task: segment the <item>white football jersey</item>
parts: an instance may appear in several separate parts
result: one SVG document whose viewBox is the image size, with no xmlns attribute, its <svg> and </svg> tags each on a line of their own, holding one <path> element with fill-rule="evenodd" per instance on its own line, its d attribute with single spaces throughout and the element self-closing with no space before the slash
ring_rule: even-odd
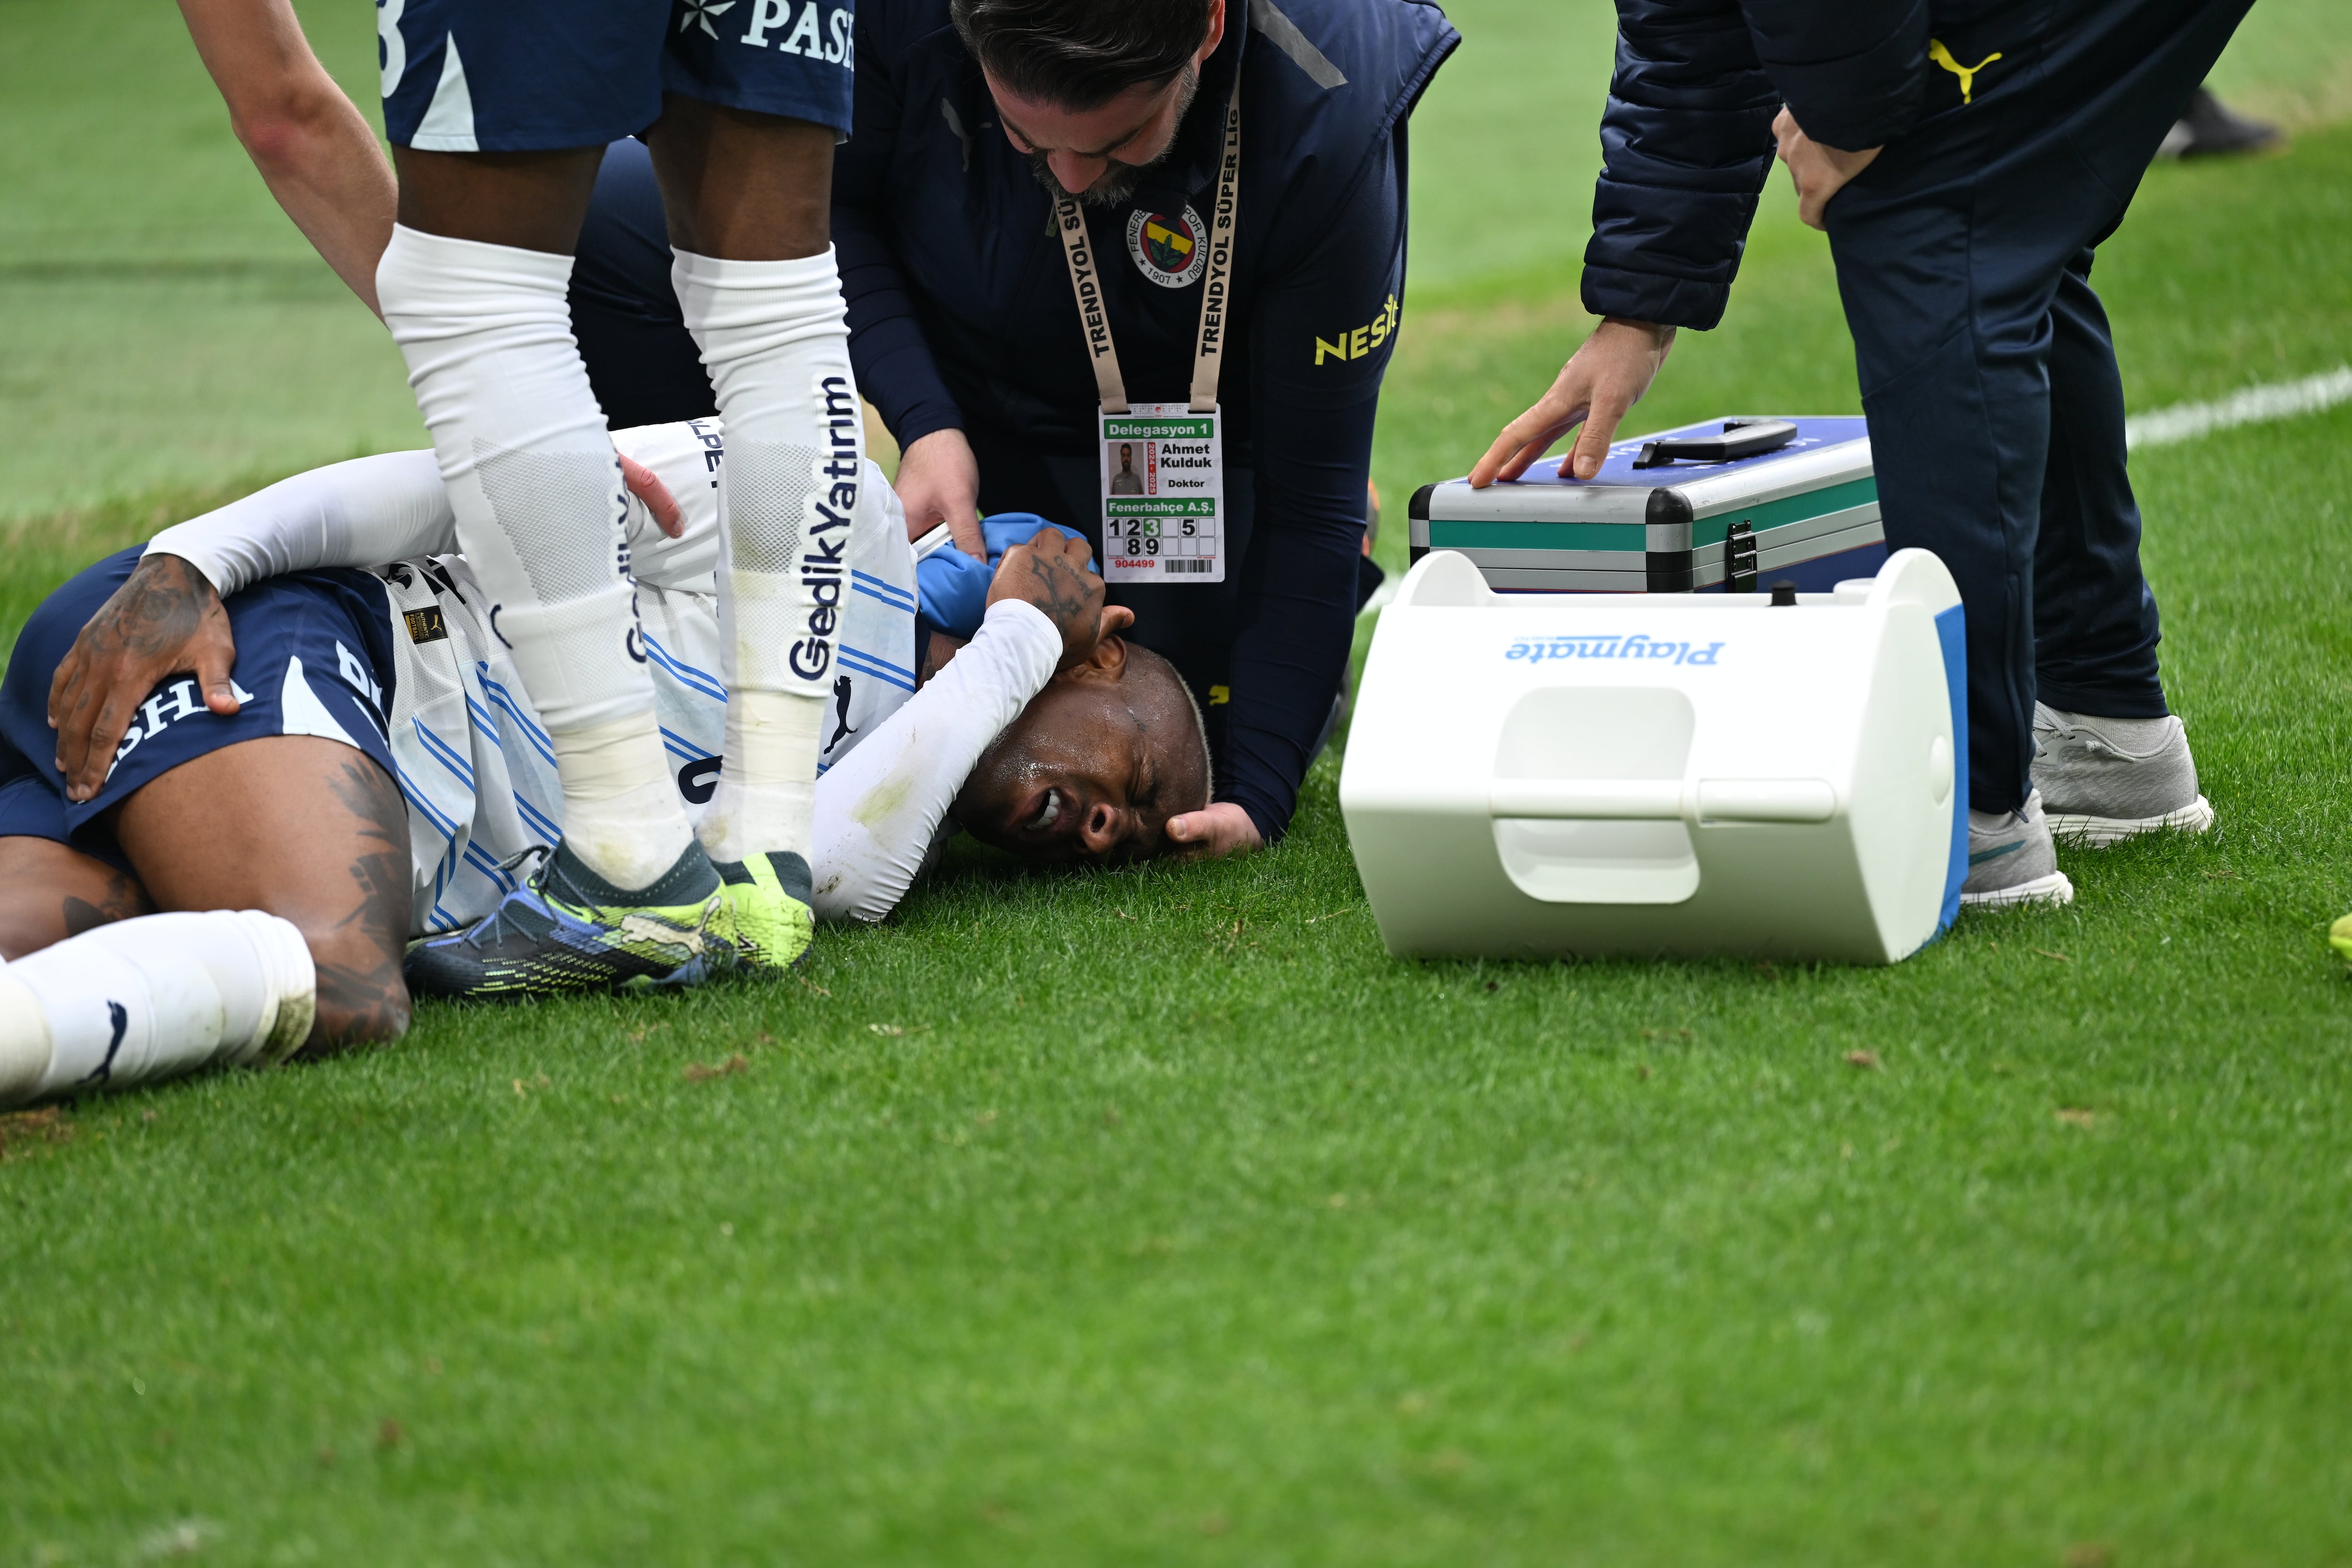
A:
<svg viewBox="0 0 2352 1568">
<path fill-rule="evenodd" d="M 395 664 L 389 742 L 411 816 L 415 925 L 421 933 L 451 931 L 480 919 L 529 872 L 517 858 L 560 838 L 560 795 L 553 750 L 500 640 L 489 630 L 485 598 L 463 557 L 449 552 L 378 567 L 391 597 Z M 670 540 L 633 496 L 626 525 L 645 651 L 656 688 L 657 721 L 689 819 L 698 821 L 718 779 L 726 706 L 716 580 L 719 544 L 717 482 L 724 445 L 714 419 L 617 432 L 616 446 L 661 477 L 685 514 L 682 536 Z M 835 658 L 834 700 L 821 734 L 821 773 L 910 697 L 916 687 L 914 563 L 896 497 L 878 468 L 868 461 L 846 552 L 851 573 Z"/>
<path fill-rule="evenodd" d="M 411 818 L 415 932 L 445 931 L 477 921 L 528 874 L 523 857 L 561 838 L 561 798 L 553 753 L 468 565 L 456 552 L 456 525 L 433 453 L 416 450 L 352 460 L 299 475 L 161 532 L 149 545 L 192 562 L 226 597 L 268 576 L 337 566 L 368 571 L 385 584 L 394 653 L 390 668 L 341 670 L 383 712 L 382 686 L 392 688 L 387 743 Z M 916 692 L 916 558 L 895 493 L 869 461 L 844 554 L 848 587 L 830 659 L 834 690 L 822 731 L 812 851 L 815 910 L 822 919 L 882 920 L 892 910 L 953 828 L 952 801 L 979 757 L 1052 679 L 1065 653 L 1063 634 L 1043 612 L 1013 596 L 990 605 L 978 630 L 938 676 Z M 715 788 L 726 720 L 718 595 L 719 424 L 710 420 L 616 432 L 615 446 L 658 473 L 684 511 L 681 537 L 669 540 L 634 499 L 625 518 L 643 650 L 656 690 L 657 720 L 688 817 L 698 822 Z"/>
<path fill-rule="evenodd" d="M 487 600 L 461 555 L 441 551 L 369 568 L 384 580 L 390 600 L 394 653 L 389 737 L 398 784 L 409 804 L 415 881 L 413 924 L 419 933 L 456 930 L 482 917 L 529 872 L 519 858 L 559 839 L 561 800 L 552 746 L 487 614 Z M 698 820 L 718 781 L 726 706 L 716 580 L 719 544 L 717 481 L 724 447 L 717 420 L 637 428 L 615 434 L 616 446 L 660 476 L 685 514 L 681 537 L 670 540 L 633 496 L 626 524 L 645 654 L 656 688 L 657 721 L 689 819 Z M 916 575 L 900 509 L 880 469 L 868 462 L 846 553 L 851 574 L 835 656 L 834 699 L 821 733 L 820 772 L 840 759 L 915 691 Z M 431 453 L 404 454 L 431 470 Z"/>
</svg>

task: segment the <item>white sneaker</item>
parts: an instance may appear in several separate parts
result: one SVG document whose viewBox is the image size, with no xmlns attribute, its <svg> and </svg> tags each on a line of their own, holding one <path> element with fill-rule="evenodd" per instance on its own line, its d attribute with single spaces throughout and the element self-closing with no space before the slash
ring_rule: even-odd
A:
<svg viewBox="0 0 2352 1568">
<path fill-rule="evenodd" d="M 2028 902 L 2071 903 L 2074 890 L 2068 878 L 2057 868 L 2050 822 L 2044 814 L 2041 794 L 2036 790 L 2019 811 L 2004 814 L 1969 812 L 1969 873 L 1959 898 L 1963 907 L 1998 908 Z"/>
<path fill-rule="evenodd" d="M 2102 718 L 2064 712 L 2038 702 L 2034 710 L 2032 781 L 2047 803 L 2053 834 L 2095 847 L 2167 828 L 2202 833 L 2214 820 L 2213 807 L 2199 791 L 2197 774 L 2181 721 L 2176 716 L 2139 720 Z"/>
</svg>

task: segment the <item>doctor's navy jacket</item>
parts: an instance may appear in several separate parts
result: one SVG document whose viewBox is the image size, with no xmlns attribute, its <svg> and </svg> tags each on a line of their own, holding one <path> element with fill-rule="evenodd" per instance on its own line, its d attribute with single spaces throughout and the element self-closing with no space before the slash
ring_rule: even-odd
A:
<svg viewBox="0 0 2352 1568">
<path fill-rule="evenodd" d="M 1269 840 L 1280 836 L 1345 664 L 1375 403 L 1400 314 L 1405 255 L 1404 120 L 1459 37 L 1438 6 L 1422 0 L 1227 0 L 1226 28 L 1171 150 L 1122 205 L 1085 208 L 1127 394 L 1135 403 L 1188 397 L 1225 107 L 1237 70 L 1243 82 L 1239 225 L 1221 384 L 1226 466 L 1248 475 L 1256 521 L 1244 573 L 1219 798 L 1239 801 Z M 1092 460 L 1097 394 L 1048 193 L 1005 136 L 979 68 L 950 24 L 947 0 L 861 0 L 855 21 L 857 68 L 854 132 L 836 158 L 833 221 L 859 386 L 903 447 L 944 427 L 965 430 L 989 474 L 992 452 Z"/>
<path fill-rule="evenodd" d="M 1858 151 L 1894 141 L 1920 121 L 1929 94 L 1931 31 L 1970 25 L 2000 12 L 2037 9 L 2016 0 L 1618 0 L 1620 42 L 1601 132 L 1603 158 L 1582 285 L 1582 302 L 1591 313 L 1706 330 L 1718 323 L 1774 151 L 1770 124 L 1784 100 L 1809 137 L 1832 147 Z"/>
</svg>

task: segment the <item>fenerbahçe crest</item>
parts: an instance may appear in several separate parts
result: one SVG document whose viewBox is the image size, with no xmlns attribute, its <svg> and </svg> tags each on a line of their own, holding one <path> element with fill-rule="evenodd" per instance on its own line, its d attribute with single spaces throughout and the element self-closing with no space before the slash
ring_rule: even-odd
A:
<svg viewBox="0 0 2352 1568">
<path fill-rule="evenodd" d="M 1131 213 L 1127 228 L 1128 249 L 1141 273 L 1154 283 L 1169 289 L 1182 289 L 1199 280 L 1206 266 L 1205 226 L 1198 212 L 1187 203 L 1181 216 L 1139 211 Z"/>
</svg>

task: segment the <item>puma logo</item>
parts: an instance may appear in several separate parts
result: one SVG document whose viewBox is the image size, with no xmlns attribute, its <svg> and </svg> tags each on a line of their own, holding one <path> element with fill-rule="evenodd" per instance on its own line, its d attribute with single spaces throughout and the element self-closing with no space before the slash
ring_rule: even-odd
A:
<svg viewBox="0 0 2352 1568">
<path fill-rule="evenodd" d="M 823 749 L 828 753 L 846 737 L 856 732 L 848 722 L 849 711 L 853 692 L 853 683 L 847 675 L 837 677 L 834 689 L 836 709 L 838 728 Z"/>
<path fill-rule="evenodd" d="M 111 1031 L 105 1055 L 99 1066 L 79 1081 L 77 1087 L 92 1084 L 104 1085 L 110 1082 L 112 1066 L 126 1036 L 129 1018 L 127 1008 L 118 1001 L 110 1000 L 107 1004 Z"/>
<path fill-rule="evenodd" d="M 1931 39 L 1928 51 L 1931 61 L 1958 77 L 1965 105 L 1972 101 L 1972 83 L 1974 76 L 1991 63 L 2003 58 L 2000 52 L 1990 53 L 1974 66 L 1963 67 L 1958 63 L 1941 41 Z"/>
</svg>

